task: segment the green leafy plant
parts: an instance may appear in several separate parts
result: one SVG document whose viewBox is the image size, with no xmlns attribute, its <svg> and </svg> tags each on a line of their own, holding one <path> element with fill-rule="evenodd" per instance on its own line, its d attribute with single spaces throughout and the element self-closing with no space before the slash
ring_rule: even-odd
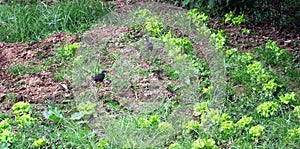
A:
<svg viewBox="0 0 300 149">
<path fill-rule="evenodd" d="M 99 139 L 97 146 L 97 148 L 102 149 L 108 148 L 109 146 L 109 145 L 108 141 L 103 139 Z"/>
<path fill-rule="evenodd" d="M 234 14 L 231 10 L 229 13 L 225 14 L 225 23 L 229 23 L 232 22 L 235 26 L 239 26 L 246 21 L 245 20 L 244 14 L 240 15 L 239 15 L 236 17 L 234 17 Z"/>
<path fill-rule="evenodd" d="M 291 53 L 290 53 L 285 49 L 281 49 L 277 44 L 275 41 L 267 40 L 266 46 L 258 48 L 257 47 L 258 55 L 262 60 L 263 61 L 268 64 L 275 66 L 290 67 L 292 67 L 289 65 L 291 65 L 293 57 Z"/>
<path fill-rule="evenodd" d="M 173 124 L 171 124 L 167 122 L 162 122 L 158 124 L 158 130 L 162 132 L 170 132 L 174 131 L 174 129 L 172 125 Z"/>
<path fill-rule="evenodd" d="M 211 36 L 212 41 L 215 43 L 216 47 L 216 48 L 221 49 L 223 49 L 227 40 L 227 38 L 224 32 L 226 31 L 222 30 L 218 30 L 218 32 L 216 33 L 212 33 Z"/>
<path fill-rule="evenodd" d="M 243 128 L 247 127 L 252 121 L 252 119 L 254 118 L 250 117 L 243 116 L 236 124 L 238 127 Z"/>
<path fill-rule="evenodd" d="M 220 110 L 211 108 L 210 109 L 206 111 L 206 112 L 202 114 L 200 118 L 201 122 L 201 125 L 207 125 L 212 123 L 213 124 L 218 124 L 220 120 Z"/>
<path fill-rule="evenodd" d="M 265 102 L 258 106 L 257 109 L 258 113 L 259 113 L 263 116 L 267 118 L 274 115 L 278 110 L 279 106 L 276 102 L 271 101 L 269 102 Z"/>
<path fill-rule="evenodd" d="M 143 118 L 139 118 L 138 121 L 137 127 L 140 128 L 145 128 L 153 126 L 156 126 L 160 124 L 160 116 L 156 115 L 153 115 L 148 118 L 149 119 Z"/>
<path fill-rule="evenodd" d="M 240 26 L 241 24 L 245 22 L 245 18 L 243 13 L 242 15 L 240 15 L 236 17 L 235 16 L 232 20 L 232 23 L 236 26 Z"/>
<path fill-rule="evenodd" d="M 163 24 L 157 19 L 159 18 L 151 17 L 149 18 L 147 18 L 145 23 L 145 27 L 148 32 L 154 37 L 158 37 L 162 35 Z"/>
<path fill-rule="evenodd" d="M 31 114 L 32 112 L 32 110 L 30 104 L 27 102 L 17 102 L 19 103 L 15 103 L 12 108 L 14 112 L 14 114 L 19 116 L 22 115 L 27 114 Z"/>
<path fill-rule="evenodd" d="M 43 137 L 36 140 L 32 143 L 32 146 L 37 148 L 41 148 L 45 146 L 46 146 L 47 142 L 45 137 L 43 135 Z"/>
<path fill-rule="evenodd" d="M 230 12 L 225 14 L 225 23 L 230 23 L 228 22 L 232 21 L 233 17 L 234 19 L 234 14 L 231 10 Z"/>
<path fill-rule="evenodd" d="M 290 104 L 288 103 L 293 102 L 297 100 L 297 96 L 295 92 L 290 92 L 292 93 L 287 93 L 283 95 L 280 95 L 280 101 L 284 103 L 285 104 Z"/>
<path fill-rule="evenodd" d="M 204 13 L 200 13 L 198 9 L 190 9 L 188 12 L 188 14 L 191 18 L 194 24 L 199 25 L 204 23 L 210 18 Z"/>
<path fill-rule="evenodd" d="M 79 43 L 75 43 L 73 44 L 67 44 L 67 45 L 62 47 L 55 51 L 56 56 L 60 59 L 65 60 L 69 60 L 75 56 L 76 49 L 81 45 Z"/>
<path fill-rule="evenodd" d="M 27 102 L 17 102 L 19 103 L 15 103 L 12 108 L 14 112 L 15 116 L 15 120 L 18 122 L 20 127 L 23 127 L 28 126 L 37 122 L 37 118 L 33 118 L 31 117 L 32 111 L 30 104 Z"/>
<path fill-rule="evenodd" d="M 31 114 L 22 114 L 24 115 L 16 116 L 15 120 L 17 121 L 15 122 L 18 122 L 20 127 L 29 126 L 33 124 L 37 123 L 37 118 L 33 118 L 32 119 Z"/>
<path fill-rule="evenodd" d="M 298 117 L 299 119 L 300 117 L 300 106 L 296 106 L 293 111 L 294 115 Z"/>
<path fill-rule="evenodd" d="M 198 116 L 203 115 L 201 114 L 209 109 L 208 106 L 208 102 L 202 102 L 200 103 L 196 103 L 194 106 L 194 110 L 193 114 L 194 116 Z"/>
<path fill-rule="evenodd" d="M 273 79 L 269 81 L 268 82 L 263 84 L 263 86 L 262 91 L 266 94 L 264 95 L 270 96 L 274 93 L 276 92 L 277 88 L 277 87 L 281 86 L 274 82 L 276 80 Z"/>
<path fill-rule="evenodd" d="M 151 123 L 148 119 L 144 118 L 139 118 L 138 121 L 137 127 L 140 128 L 146 128 L 151 126 Z"/>
<path fill-rule="evenodd" d="M 244 34 L 250 34 L 250 29 L 244 28 L 242 30 L 243 35 Z"/>
<path fill-rule="evenodd" d="M 292 129 L 290 129 L 288 131 L 288 135 L 287 139 L 290 141 L 292 141 L 299 142 L 300 140 L 300 127 Z"/>
<path fill-rule="evenodd" d="M 257 125 L 252 127 L 251 127 L 249 131 L 250 136 L 257 141 L 259 137 L 261 137 L 264 133 L 264 131 L 265 127 L 261 125 Z"/>
<path fill-rule="evenodd" d="M 9 119 L 7 118 L 3 120 L 0 123 L 0 146 L 3 143 L 7 144 L 7 146 L 11 146 L 9 145 L 15 141 L 15 134 L 13 132 L 12 127 L 9 123 L 8 121 Z"/>
<path fill-rule="evenodd" d="M 235 125 L 233 121 L 230 121 L 229 120 L 221 122 L 220 131 L 226 135 L 234 136 L 233 135 L 235 134 Z"/>
<path fill-rule="evenodd" d="M 175 142 L 177 143 L 174 143 L 170 144 L 168 148 L 171 149 L 178 149 L 182 148 L 179 143 Z"/>
<path fill-rule="evenodd" d="M 94 108 L 98 105 L 95 103 L 93 103 L 89 101 L 85 102 L 78 103 L 80 104 L 77 106 L 78 111 L 83 114 L 85 118 L 88 118 L 95 114 L 96 114 L 96 109 Z"/>
<path fill-rule="evenodd" d="M 221 116 L 220 120 L 222 121 L 220 122 L 224 122 L 227 121 L 231 119 L 231 116 L 229 114 L 225 113 L 224 112 Z"/>
<path fill-rule="evenodd" d="M 43 114 L 45 118 L 50 120 L 55 121 L 59 123 L 62 123 L 63 119 L 64 121 L 64 116 L 62 115 L 60 110 L 56 107 L 54 106 L 47 106 L 49 107 L 45 110 Z"/>
<path fill-rule="evenodd" d="M 160 122 L 160 116 L 156 115 L 153 115 L 149 117 L 149 122 L 150 122 L 152 126 L 157 126 Z"/>
<path fill-rule="evenodd" d="M 193 142 L 191 146 L 192 148 L 193 149 L 217 149 L 218 147 L 216 145 L 215 141 L 211 138 L 207 139 L 198 139 Z"/>
<path fill-rule="evenodd" d="M 200 129 L 200 123 L 199 122 L 194 120 L 190 120 L 187 124 L 184 125 L 186 130 L 188 133 L 193 133 L 191 134 L 197 133 Z"/>
</svg>

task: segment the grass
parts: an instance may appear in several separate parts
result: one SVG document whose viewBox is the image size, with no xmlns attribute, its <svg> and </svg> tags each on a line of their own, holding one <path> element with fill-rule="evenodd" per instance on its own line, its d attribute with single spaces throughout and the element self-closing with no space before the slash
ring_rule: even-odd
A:
<svg viewBox="0 0 300 149">
<path fill-rule="evenodd" d="M 279 99 L 280 95 L 294 91 L 299 95 L 299 90 L 294 89 L 289 86 L 297 77 L 299 73 L 299 67 L 288 52 L 278 48 L 270 42 L 266 45 L 258 48 L 255 54 L 246 53 L 233 49 L 222 43 L 223 36 L 215 31 L 214 37 L 219 36 L 211 41 L 217 42 L 217 47 L 205 40 L 212 37 L 210 31 L 206 28 L 198 29 L 199 33 L 193 43 L 201 42 L 203 48 L 208 48 L 212 51 L 205 51 L 201 49 L 194 49 L 184 40 L 180 37 L 166 35 L 169 30 L 166 26 L 163 33 L 154 32 L 158 22 L 170 27 L 169 23 L 171 19 L 178 21 L 178 29 L 194 31 L 186 22 L 191 22 L 185 13 L 175 13 L 159 15 L 153 11 L 148 11 L 142 8 L 133 12 L 133 16 L 146 14 L 150 16 L 160 15 L 153 26 L 148 22 L 150 30 L 141 27 L 147 18 L 139 17 L 134 17 L 124 23 L 133 29 L 133 33 L 126 37 L 133 47 L 137 47 L 132 53 L 112 52 L 108 48 L 116 43 L 105 43 L 91 46 L 82 44 L 77 50 L 68 50 L 67 46 L 58 49 L 56 53 L 57 62 L 64 62 L 69 66 L 66 73 L 62 71 L 56 73 L 57 79 L 62 79 L 64 75 L 72 79 L 75 100 L 62 110 L 61 105 L 57 112 L 52 113 L 52 119 L 45 120 L 40 112 L 34 111 L 32 117 L 38 118 L 38 122 L 30 127 L 25 127 L 18 129 L 15 138 L 15 142 L 11 144 L 12 148 L 32 147 L 32 143 L 43 136 L 47 139 L 47 144 L 43 147 L 74 148 L 96 148 L 100 146 L 104 148 L 167 148 L 175 145 L 181 148 L 201 147 L 201 140 L 206 148 L 297 148 L 300 143 L 299 137 L 292 135 L 290 130 L 299 128 L 299 119 L 293 112 L 294 107 L 300 105 L 299 101 L 284 104 Z M 148 92 L 138 85 L 139 78 L 147 78 L 157 73 L 161 73 L 161 84 L 163 88 L 157 86 L 151 87 L 151 81 L 148 89 L 154 92 L 157 87 L 161 93 L 165 89 L 171 92 L 172 96 L 158 94 L 153 100 L 141 99 L 142 92 Z M 111 90 L 103 85 L 83 85 L 91 81 L 88 77 L 105 69 L 112 69 L 105 81 L 111 82 Z M 145 49 L 142 38 L 138 39 L 133 34 L 140 31 L 147 35 L 153 35 L 154 52 L 161 53 L 159 58 Z M 256 110 L 260 105 L 271 100 L 279 105 L 273 115 L 266 117 Z M 0 121 L 10 117 L 10 125 L 18 128 L 18 123 L 13 119 L 14 115 L 0 115 Z M 238 122 L 246 116 L 252 119 L 247 125 L 241 127 Z M 255 136 L 249 131 L 261 125 L 264 129 Z M 194 55 L 200 50 L 206 52 L 206 61 Z M 59 112 L 64 116 L 62 122 L 52 121 Z M 150 66 L 149 70 L 141 67 L 140 62 L 147 62 Z M 23 74 L 17 69 L 12 69 L 15 74 Z M 129 91 L 133 92 L 134 96 L 126 95 Z M 136 56 L 136 52 L 140 52 L 141 57 Z M 26 73 L 31 73 L 26 68 Z M 268 108 L 264 112 L 269 113 Z M 180 41 L 185 41 L 183 45 Z M 227 82 L 223 82 L 225 77 Z"/>
<path fill-rule="evenodd" d="M 10 66 L 8 69 L 8 70 L 12 75 L 12 77 L 15 77 L 19 75 L 22 76 L 26 74 L 29 74 L 38 73 L 43 69 L 40 65 L 38 66 L 33 66 L 29 64 L 25 64 L 19 63 L 18 64 Z"/>
<path fill-rule="evenodd" d="M 92 24 L 105 15 L 109 12 L 108 8 L 103 6 L 103 3 L 96 0 L 90 0 L 88 1 L 72 1 L 58 2 L 52 5 L 47 5 L 43 3 L 26 4 L 18 3 L 8 4 L 4 4 L 0 5 L 1 12 L 0 13 L 0 34 L 5 36 L 0 36 L 0 41 L 9 42 L 26 42 L 39 41 L 48 36 L 54 32 L 59 32 L 61 31 L 66 32 L 77 33 L 82 32 L 90 28 Z"/>
</svg>

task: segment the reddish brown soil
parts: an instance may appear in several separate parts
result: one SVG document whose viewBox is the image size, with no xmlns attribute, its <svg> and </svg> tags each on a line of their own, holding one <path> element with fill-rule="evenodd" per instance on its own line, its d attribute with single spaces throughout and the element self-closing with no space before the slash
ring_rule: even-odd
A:
<svg viewBox="0 0 300 149">
<path fill-rule="evenodd" d="M 9 110 L 12 104 L 18 101 L 27 101 L 31 103 L 42 103 L 53 100 L 58 100 L 60 96 L 67 97 L 71 97 L 71 92 L 63 89 L 62 85 L 67 83 L 58 81 L 54 78 L 53 73 L 51 68 L 47 69 L 47 71 L 43 70 L 38 73 L 27 74 L 22 76 L 20 75 L 13 77 L 11 73 L 8 70 L 9 67 L 18 64 L 27 64 L 30 62 L 35 61 L 29 65 L 34 66 L 43 65 L 42 61 L 46 59 L 48 56 L 52 56 L 55 48 L 63 44 L 69 43 L 73 43 L 77 41 L 77 37 L 66 33 L 56 33 L 40 42 L 35 43 L 30 45 L 25 43 L 0 43 L 0 64 L 1 68 L 0 75 L 0 104 L 1 102 L 0 110 L 3 112 Z M 42 57 L 37 55 L 45 55 Z M 14 94 L 14 96 L 10 95 Z"/>
</svg>

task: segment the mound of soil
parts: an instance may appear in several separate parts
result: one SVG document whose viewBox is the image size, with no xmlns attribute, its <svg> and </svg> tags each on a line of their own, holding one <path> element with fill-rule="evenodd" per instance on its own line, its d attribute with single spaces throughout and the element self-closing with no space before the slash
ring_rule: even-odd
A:
<svg viewBox="0 0 300 149">
<path fill-rule="evenodd" d="M 43 41 L 32 44 L 22 43 L 0 43 L 0 86 L 0 102 L 1 104 L 0 109 L 3 113 L 10 109 L 12 104 L 19 101 L 26 101 L 32 103 L 44 103 L 45 101 L 49 101 L 59 99 L 60 96 L 69 97 L 71 96 L 71 92 L 63 88 L 66 82 L 62 82 L 58 81 L 54 78 L 53 73 L 51 68 L 43 69 L 37 73 L 33 73 L 22 75 L 13 76 L 13 75 L 9 70 L 10 67 L 14 67 L 18 64 L 31 66 L 36 67 L 43 67 L 43 61 L 47 60 L 47 57 L 53 56 L 55 48 L 64 44 L 69 43 L 73 43 L 77 41 L 77 37 L 66 33 L 56 33 L 45 39 Z"/>
</svg>

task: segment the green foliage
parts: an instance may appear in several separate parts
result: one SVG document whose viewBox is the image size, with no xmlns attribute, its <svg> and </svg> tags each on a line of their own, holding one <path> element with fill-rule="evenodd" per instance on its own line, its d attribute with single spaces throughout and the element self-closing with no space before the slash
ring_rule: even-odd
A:
<svg viewBox="0 0 300 149">
<path fill-rule="evenodd" d="M 238 127 L 243 128 L 247 127 L 252 121 L 254 119 L 252 117 L 248 117 L 244 116 L 236 123 Z"/>
<path fill-rule="evenodd" d="M 216 45 L 217 48 L 219 49 L 223 49 L 225 44 L 227 40 L 227 38 L 224 32 L 224 30 L 218 30 L 218 32 L 216 33 L 212 33 L 211 36 L 212 39 Z"/>
<path fill-rule="evenodd" d="M 266 95 L 270 96 L 274 93 L 275 93 L 277 89 L 280 85 L 279 85 L 275 82 L 274 81 L 276 80 L 273 79 L 269 81 L 268 82 L 263 84 L 262 86 L 263 86 L 262 90 L 265 94 Z"/>
<path fill-rule="evenodd" d="M 235 125 L 233 121 L 227 121 L 229 120 L 221 122 L 221 124 L 220 131 L 225 134 L 228 135 L 233 136 L 235 132 Z"/>
<path fill-rule="evenodd" d="M 221 116 L 220 121 L 223 122 L 227 121 L 231 119 L 231 116 L 226 113 L 223 113 Z"/>
<path fill-rule="evenodd" d="M 292 54 L 287 51 L 286 49 L 282 49 L 277 45 L 275 41 L 268 40 L 265 46 L 263 47 L 257 48 L 258 54 L 262 60 L 263 61 L 273 66 L 277 66 L 290 67 L 290 63 L 292 62 Z"/>
<path fill-rule="evenodd" d="M 95 103 L 93 103 L 89 101 L 85 102 L 78 103 L 80 104 L 77 106 L 78 111 L 84 115 L 84 117 L 88 118 L 95 114 L 96 114 L 96 108 L 97 104 Z"/>
<path fill-rule="evenodd" d="M 158 130 L 162 132 L 170 132 L 174 131 L 174 129 L 172 125 L 173 124 L 171 124 L 167 122 L 162 122 L 158 124 Z"/>
<path fill-rule="evenodd" d="M 202 115 L 203 112 L 208 110 L 208 102 L 202 102 L 200 103 L 196 103 L 194 106 L 194 110 L 193 114 L 194 116 L 198 116 Z"/>
<path fill-rule="evenodd" d="M 242 30 L 243 35 L 244 34 L 250 34 L 250 29 L 244 28 Z"/>
<path fill-rule="evenodd" d="M 168 33 L 162 36 L 161 37 L 160 39 L 164 42 L 168 42 L 172 44 L 174 47 L 175 45 L 174 50 L 168 51 L 169 55 L 174 58 L 176 58 L 176 56 L 180 56 L 177 54 L 191 54 L 191 53 L 193 50 L 192 44 L 190 40 L 189 39 L 185 37 L 183 38 L 179 38 L 173 37 L 172 32 L 168 32 Z"/>
<path fill-rule="evenodd" d="M 15 116 L 16 123 L 17 122 L 18 122 L 20 127 L 23 127 L 31 125 L 36 123 L 37 122 L 37 118 L 33 118 L 31 117 L 32 111 L 30 104 L 27 102 L 17 102 L 19 103 L 15 103 L 12 108 L 14 112 Z"/>
<path fill-rule="evenodd" d="M 162 35 L 163 24 L 156 18 L 154 17 L 149 17 L 151 18 L 147 18 L 145 24 L 146 31 L 150 33 L 153 37 L 158 37 Z"/>
<path fill-rule="evenodd" d="M 192 145 L 191 144 L 192 149 L 217 149 L 218 147 L 216 146 L 216 142 L 211 138 L 207 139 L 198 139 L 194 141 Z"/>
<path fill-rule="evenodd" d="M 259 113 L 263 116 L 267 118 L 274 115 L 278 110 L 279 106 L 276 102 L 271 101 L 269 102 L 265 102 L 258 106 L 257 109 L 258 113 Z"/>
<path fill-rule="evenodd" d="M 293 111 L 294 115 L 298 117 L 299 119 L 300 117 L 300 106 L 296 106 Z"/>
<path fill-rule="evenodd" d="M 9 123 L 8 121 L 9 119 L 7 118 L 3 120 L 0 123 L 0 146 L 3 143 L 7 143 L 8 146 L 9 144 L 14 142 L 15 134 L 13 132 L 12 127 Z"/>
<path fill-rule="evenodd" d="M 288 136 L 284 139 L 288 140 L 286 141 L 292 143 L 294 141 L 295 142 L 299 142 L 300 140 L 300 127 L 292 129 L 290 129 L 288 131 Z"/>
<path fill-rule="evenodd" d="M 171 149 L 180 149 L 181 148 L 180 144 L 176 143 L 171 143 L 173 144 L 170 144 L 168 148 Z"/>
<path fill-rule="evenodd" d="M 264 131 L 265 127 L 261 125 L 258 125 L 251 127 L 249 131 L 250 136 L 254 139 L 256 140 L 264 134 Z"/>
<path fill-rule="evenodd" d="M 234 17 L 234 14 L 231 10 L 230 12 L 225 14 L 225 23 L 230 23 L 232 22 L 235 26 L 239 26 L 246 21 L 245 20 L 244 14 L 240 15 L 239 15 L 236 17 Z"/>
<path fill-rule="evenodd" d="M 63 123 L 62 122 L 64 118 L 64 117 L 61 112 L 58 108 L 53 106 L 49 106 L 44 112 L 43 114 L 45 118 L 59 123 Z"/>
<path fill-rule="evenodd" d="M 297 101 L 297 96 L 295 92 L 290 92 L 292 93 L 285 93 L 284 95 L 280 95 L 280 101 L 284 103 L 285 104 L 289 104 L 291 102 Z"/>
<path fill-rule="evenodd" d="M 139 118 L 137 126 L 139 128 L 146 128 L 151 126 L 151 122 L 147 119 L 143 118 Z"/>
<path fill-rule="evenodd" d="M 14 112 L 15 115 L 20 116 L 26 114 L 31 114 L 32 112 L 32 110 L 30 104 L 27 102 L 17 102 L 19 103 L 15 103 L 12 108 Z"/>
<path fill-rule="evenodd" d="M 103 139 L 99 139 L 97 146 L 97 149 L 104 149 L 109 147 L 109 145 L 108 141 Z"/>
<path fill-rule="evenodd" d="M 80 45 L 79 43 L 76 43 L 72 44 L 68 44 L 55 51 L 56 58 L 57 56 L 58 58 L 63 60 L 67 60 L 67 61 L 74 57 L 75 55 L 76 50 Z"/>
<path fill-rule="evenodd" d="M 46 146 L 47 142 L 46 138 L 43 136 L 43 137 L 38 139 L 33 142 L 32 146 L 38 148 L 40 148 Z"/>
<path fill-rule="evenodd" d="M 198 25 L 206 23 L 206 21 L 210 18 L 204 13 L 199 13 L 201 12 L 197 9 L 192 9 L 188 11 L 188 15 L 190 16 L 193 21 L 194 24 Z"/>
<path fill-rule="evenodd" d="M 75 33 L 80 31 L 87 30 L 94 22 L 102 17 L 110 11 L 104 7 L 102 3 L 96 0 L 89 0 L 87 1 L 64 1 L 56 3 L 52 5 L 48 5 L 40 3 L 28 4 L 13 3 L 11 4 L 4 4 L 0 5 L 1 12 L 0 13 L 0 34 L 6 36 L 0 36 L 0 41 L 9 42 L 16 42 L 35 41 L 40 40 L 44 38 L 53 32 L 64 31 Z"/>
<path fill-rule="evenodd" d="M 153 126 L 156 126 L 160 124 L 160 116 L 156 115 L 153 115 L 148 118 L 149 119 L 143 118 L 139 118 L 138 121 L 137 127 L 140 128 L 145 128 Z"/>
<path fill-rule="evenodd" d="M 24 76 L 22 75 L 29 74 L 38 73 L 43 69 L 40 66 L 36 67 L 37 66 L 32 66 L 25 64 L 19 63 L 13 66 L 11 65 L 8 69 L 8 70 L 12 75 L 12 77 L 15 77 L 19 75 Z"/>
<path fill-rule="evenodd" d="M 192 120 L 190 121 L 186 124 L 184 125 L 187 132 L 193 134 L 197 133 L 199 131 L 200 127 L 200 123 L 198 121 Z"/>
</svg>

